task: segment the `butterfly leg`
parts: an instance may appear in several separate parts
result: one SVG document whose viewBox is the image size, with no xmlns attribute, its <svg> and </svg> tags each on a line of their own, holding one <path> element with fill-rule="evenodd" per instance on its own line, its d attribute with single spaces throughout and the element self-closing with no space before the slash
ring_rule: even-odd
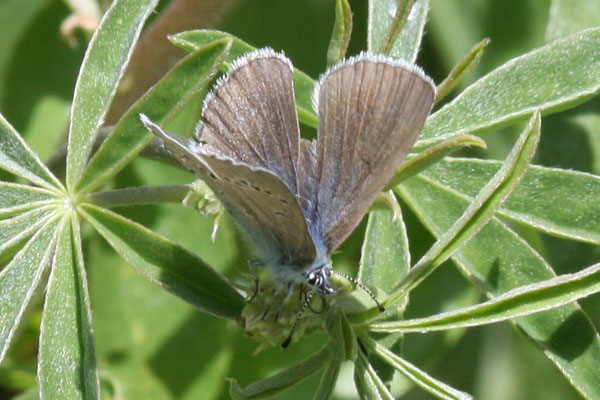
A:
<svg viewBox="0 0 600 400">
<path fill-rule="evenodd" d="M 293 294 L 294 292 L 294 286 L 295 286 L 293 282 L 290 282 L 288 285 L 287 292 L 279 307 L 274 319 L 277 320 L 281 311 L 286 305 Z"/>
<path fill-rule="evenodd" d="M 255 298 L 259 291 L 259 281 L 258 274 L 255 269 L 257 266 L 264 265 L 264 264 L 265 263 L 260 260 L 248 260 L 248 263 L 249 269 L 255 280 L 255 289 L 253 293 L 247 301 L 249 303 Z M 263 318 L 264 320 L 264 315 Z"/>
</svg>

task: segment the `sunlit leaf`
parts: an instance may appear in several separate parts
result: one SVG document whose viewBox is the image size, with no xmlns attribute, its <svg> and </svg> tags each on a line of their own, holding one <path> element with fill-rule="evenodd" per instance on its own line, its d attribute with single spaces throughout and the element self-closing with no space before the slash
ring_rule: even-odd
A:
<svg viewBox="0 0 600 400">
<path fill-rule="evenodd" d="M 159 0 L 117 0 L 112 2 L 110 7 L 106 12 L 87 49 L 76 84 L 71 113 L 67 158 L 66 182 L 68 188 L 73 188 L 79 180 L 92 149 L 98 130 L 102 124 L 120 80 L 128 63 L 135 44 L 146 19 L 154 9 Z"/>
<path fill-rule="evenodd" d="M 57 243 L 48 284 L 40 331 L 40 346 L 38 358 L 38 376 L 41 398 L 52 399 L 100 399 L 100 390 L 92 329 L 90 302 L 87 287 L 87 281 L 80 239 L 79 224 L 76 220 L 66 217 L 58 231 Z"/>
<path fill-rule="evenodd" d="M 141 273 L 152 281 L 204 311 L 217 315 L 234 319 L 238 317 L 244 305 L 244 301 L 241 295 L 228 283 L 226 279 L 192 253 L 136 223 L 108 210 L 85 204 L 82 211 L 84 216 L 118 253 Z"/>
</svg>

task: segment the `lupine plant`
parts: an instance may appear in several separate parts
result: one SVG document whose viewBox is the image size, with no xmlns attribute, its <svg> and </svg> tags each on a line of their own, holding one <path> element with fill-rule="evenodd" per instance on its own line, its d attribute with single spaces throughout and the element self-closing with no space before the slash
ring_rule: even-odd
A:
<svg viewBox="0 0 600 400">
<path fill-rule="evenodd" d="M 137 41 L 159 0 L 113 0 L 91 36 L 77 78 L 70 110 L 68 138 L 45 163 L 8 120 L 0 115 L 0 384 L 20 399 L 172 399 L 231 398 L 600 398 L 600 337 L 591 319 L 577 301 L 600 291 L 600 176 L 555 166 L 556 160 L 537 165 L 535 155 L 547 123 L 554 131 L 569 117 L 594 137 L 599 158 L 600 118 L 597 109 L 573 115 L 600 90 L 600 7 L 579 1 L 585 12 L 552 0 L 545 43 L 473 78 L 491 42 L 484 37 L 439 81 L 436 105 L 408 159 L 376 202 L 363 223 L 334 259 L 334 267 L 355 276 L 387 307 L 383 314 L 363 292 L 349 288 L 305 313 L 286 351 L 277 346 L 288 336 L 303 297 L 290 301 L 275 318 L 262 316 L 272 297 L 268 290 L 256 291 L 257 279 L 245 276 L 248 251 L 244 239 L 205 186 L 176 164 L 140 123 L 140 112 L 173 130 L 190 131 L 198 118 L 198 104 L 230 62 L 255 48 L 251 41 L 219 30 L 189 30 L 169 36 L 171 43 L 186 52 L 172 68 L 110 123 L 107 116 L 116 94 L 129 84 L 122 79 Z M 353 36 L 365 27 L 367 41 L 357 48 L 415 63 L 429 19 L 452 18 L 453 4 L 428 0 L 370 0 L 363 11 L 353 14 L 347 0 L 332 1 L 327 30 L 331 32 L 327 54 L 310 54 L 334 64 L 346 57 Z M 560 378 L 550 382 L 539 376 L 538 389 L 511 388 L 501 375 L 507 336 L 526 339 L 515 344 L 532 358 L 530 366 Z M 310 103 L 315 80 L 299 69 L 294 76 L 297 110 L 306 135 L 314 134 L 318 119 Z M 574 263 L 568 273 L 557 274 L 551 264 L 557 253 L 547 243 L 580 242 L 592 264 L 579 264 L 576 254 L 566 258 Z M 463 357 L 477 343 L 485 348 L 456 369 L 471 371 L 477 385 L 461 379 L 441 358 Z M 489 140 L 489 151 L 483 138 L 500 131 L 509 141 Z M 258 287 L 269 289 L 269 276 L 260 275 Z M 502 155 L 499 160 L 484 158 L 490 152 Z M 555 145 L 561 152 L 581 151 Z M 467 363 L 481 362 L 481 372 Z"/>
</svg>

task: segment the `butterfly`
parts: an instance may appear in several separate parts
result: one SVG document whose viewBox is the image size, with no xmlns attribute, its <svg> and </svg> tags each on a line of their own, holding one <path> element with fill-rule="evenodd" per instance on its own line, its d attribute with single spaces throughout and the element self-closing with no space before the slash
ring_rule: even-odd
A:
<svg viewBox="0 0 600 400">
<path fill-rule="evenodd" d="M 234 61 L 229 73 L 221 77 L 204 101 L 201 120 L 196 129 L 196 141 L 167 133 L 143 114 L 140 119 L 148 129 L 162 140 L 167 150 L 208 185 L 254 246 L 260 261 L 275 279 L 290 290 L 296 283 L 307 285 L 312 291 L 325 295 L 337 293 L 331 282 L 332 265 L 331 255 L 358 225 L 375 199 L 400 166 L 411 149 L 431 110 L 435 95 L 435 83 L 416 66 L 384 56 L 364 53 L 341 62 L 327 70 L 314 88 L 312 102 L 319 119 L 317 140 L 301 139 L 295 100 L 292 62 L 282 54 L 267 48 L 251 52 Z"/>
</svg>

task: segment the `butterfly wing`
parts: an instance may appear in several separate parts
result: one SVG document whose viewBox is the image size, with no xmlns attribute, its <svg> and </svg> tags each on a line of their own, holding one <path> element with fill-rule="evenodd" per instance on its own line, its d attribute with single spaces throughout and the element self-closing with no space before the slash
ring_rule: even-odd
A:
<svg viewBox="0 0 600 400">
<path fill-rule="evenodd" d="M 295 169 L 298 161 L 299 143 L 299 127 L 294 97 L 293 80 L 293 67 L 286 57 L 269 49 L 261 49 L 242 57 L 234 62 L 230 73 L 223 77 L 207 97 L 203 109 L 203 121 L 197 129 L 198 140 L 205 145 L 206 151 L 255 167 L 262 168 L 272 172 L 280 178 L 294 194 L 297 194 L 297 181 Z"/>
<path fill-rule="evenodd" d="M 316 178 L 319 187 L 314 195 L 314 207 L 307 213 L 319 222 L 319 228 L 329 252 L 334 251 L 356 227 L 378 194 L 400 166 L 412 147 L 431 109 L 435 94 L 434 83 L 416 67 L 410 66 L 386 57 L 363 54 L 344 62 L 327 73 L 315 90 L 315 108 L 318 112 L 319 122 L 316 161 Z"/>
<path fill-rule="evenodd" d="M 196 142 L 166 132 L 144 115 L 140 116 L 146 127 L 163 141 L 166 148 L 185 166 L 206 182 L 238 224 L 242 227 L 265 261 L 288 263 L 300 268 L 314 260 L 316 251 L 302 211 L 295 197 L 283 182 L 275 175 L 269 171 L 234 161 L 223 157 L 205 153 Z"/>
</svg>

